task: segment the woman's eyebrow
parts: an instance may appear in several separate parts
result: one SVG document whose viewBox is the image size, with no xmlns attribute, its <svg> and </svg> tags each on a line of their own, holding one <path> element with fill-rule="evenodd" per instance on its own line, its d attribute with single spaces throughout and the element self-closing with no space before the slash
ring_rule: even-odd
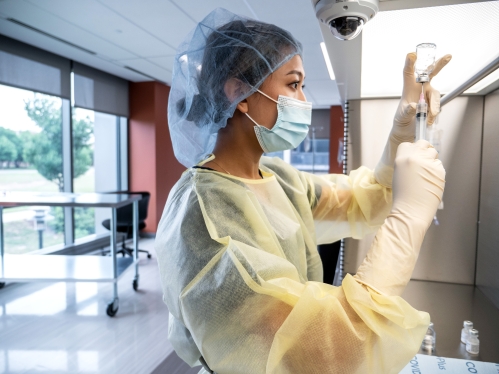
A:
<svg viewBox="0 0 499 374">
<path fill-rule="evenodd" d="M 301 71 L 295 70 L 293 70 L 289 72 L 286 75 L 296 74 L 303 78 L 304 81 L 305 77 Z"/>
</svg>

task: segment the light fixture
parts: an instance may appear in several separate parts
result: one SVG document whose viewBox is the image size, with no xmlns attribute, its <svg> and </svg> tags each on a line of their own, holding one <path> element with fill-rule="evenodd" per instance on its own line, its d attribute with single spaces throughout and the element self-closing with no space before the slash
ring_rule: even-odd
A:
<svg viewBox="0 0 499 374">
<path fill-rule="evenodd" d="M 465 81 L 479 71 L 486 61 L 491 61 L 497 57 L 497 45 L 499 45 L 499 1 L 489 1 L 396 10 L 379 12 L 364 28 L 362 33 L 361 84 L 360 98 L 400 97 L 402 90 L 402 72 L 407 52 L 414 52 L 418 44 L 426 42 L 435 43 L 438 47 L 437 59 L 446 54 L 452 54 L 452 60 L 432 81 L 432 85 L 442 94 L 450 93 L 458 84 Z M 466 24 L 479 24 L 481 33 L 487 37 L 478 38 L 465 27 Z"/>
<path fill-rule="evenodd" d="M 326 46 L 324 42 L 321 42 L 320 45 L 324 58 L 329 74 L 331 80 L 335 80 L 335 76 L 334 73 L 329 56 L 327 51 Z"/>
<path fill-rule="evenodd" d="M 472 86 L 467 90 L 463 93 L 468 94 L 473 93 L 477 93 L 484 89 L 490 85 L 498 80 L 499 80 L 499 68 L 498 68 L 490 74 L 485 77 Z"/>
</svg>

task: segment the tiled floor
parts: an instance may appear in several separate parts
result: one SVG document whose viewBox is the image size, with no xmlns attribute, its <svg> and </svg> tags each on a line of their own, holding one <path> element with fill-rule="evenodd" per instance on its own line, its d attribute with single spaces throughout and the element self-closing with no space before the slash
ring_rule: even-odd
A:
<svg viewBox="0 0 499 374">
<path fill-rule="evenodd" d="M 153 251 L 153 258 L 149 260 L 141 253 L 139 290 L 135 292 L 132 287 L 133 270 L 128 270 L 118 283 L 120 302 L 119 311 L 114 318 L 108 317 L 105 312 L 106 306 L 112 295 L 112 283 L 10 283 L 0 290 L 0 373 L 134 373 L 173 373 L 180 374 L 194 372 L 175 355 L 171 355 L 172 349 L 167 337 L 168 312 L 163 302 L 158 270 L 153 249 L 154 239 L 142 239 L 139 247 Z"/>
</svg>

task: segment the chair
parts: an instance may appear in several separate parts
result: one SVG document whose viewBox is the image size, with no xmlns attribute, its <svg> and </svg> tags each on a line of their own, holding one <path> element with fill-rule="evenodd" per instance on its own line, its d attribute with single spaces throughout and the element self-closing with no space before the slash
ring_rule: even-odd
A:
<svg viewBox="0 0 499 374">
<path fill-rule="evenodd" d="M 117 224 L 116 231 L 127 234 L 123 236 L 122 248 L 116 252 L 118 253 L 122 253 L 123 257 L 127 254 L 133 257 L 133 248 L 126 247 L 126 240 L 132 238 L 133 238 L 133 204 L 129 204 L 117 209 L 117 219 L 116 217 Z M 117 191 L 111 193 L 134 194 L 140 194 L 142 198 L 138 203 L 138 209 L 139 231 L 146 227 L 145 221 L 147 217 L 148 205 L 150 197 L 150 192 Z M 110 219 L 106 219 L 101 223 L 106 229 L 110 230 Z M 151 258 L 151 254 L 146 250 L 138 249 L 139 252 L 147 253 L 147 258 Z"/>
</svg>

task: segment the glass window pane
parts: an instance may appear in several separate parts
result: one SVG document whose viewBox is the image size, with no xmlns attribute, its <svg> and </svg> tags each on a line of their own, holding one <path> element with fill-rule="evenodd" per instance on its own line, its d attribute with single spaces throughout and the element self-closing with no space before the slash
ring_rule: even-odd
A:
<svg viewBox="0 0 499 374">
<path fill-rule="evenodd" d="M 329 169 L 329 139 L 312 139 L 308 138 L 295 149 L 291 151 L 291 164 L 300 170 L 318 174 L 328 173 Z"/>
<path fill-rule="evenodd" d="M 125 117 L 120 117 L 120 128 L 119 132 L 120 146 L 119 156 L 120 155 L 119 161 L 120 165 L 120 181 L 119 190 L 128 190 L 128 119 Z"/>
<path fill-rule="evenodd" d="M 317 174 L 327 174 L 329 171 L 329 139 L 311 139 L 309 135 L 298 147 L 290 151 L 285 151 L 266 153 L 265 156 L 272 157 L 278 157 L 291 164 L 299 170 Z M 290 157 L 287 156 L 287 152 L 290 152 Z"/>
<path fill-rule="evenodd" d="M 73 186 L 74 192 L 81 193 L 90 193 L 95 192 L 95 181 L 94 152 L 95 140 L 94 131 L 95 115 L 93 111 L 79 108 L 73 108 L 72 126 L 73 132 L 72 136 L 73 156 Z M 95 233 L 95 208 L 74 208 L 74 236 L 76 240 Z"/>
<path fill-rule="evenodd" d="M 62 175 L 62 119 L 61 106 L 62 102 L 60 98 L 11 87 L 0 85 L 0 191 L 62 191 L 64 186 Z M 29 206 L 4 209 L 5 249 L 7 253 L 26 253 L 53 246 L 62 247 L 64 243 L 64 217 L 62 208 L 36 207 Z"/>
<path fill-rule="evenodd" d="M 119 133 L 120 119 L 116 116 L 81 108 L 73 108 L 73 156 L 74 192 L 80 193 L 89 192 L 110 192 L 117 191 L 119 187 L 119 159 L 118 155 L 119 145 Z M 109 233 L 107 229 L 102 226 L 103 221 L 110 218 L 110 210 L 103 208 L 77 208 L 74 213 L 75 233 L 75 239 L 79 239 L 88 235 Z"/>
</svg>

